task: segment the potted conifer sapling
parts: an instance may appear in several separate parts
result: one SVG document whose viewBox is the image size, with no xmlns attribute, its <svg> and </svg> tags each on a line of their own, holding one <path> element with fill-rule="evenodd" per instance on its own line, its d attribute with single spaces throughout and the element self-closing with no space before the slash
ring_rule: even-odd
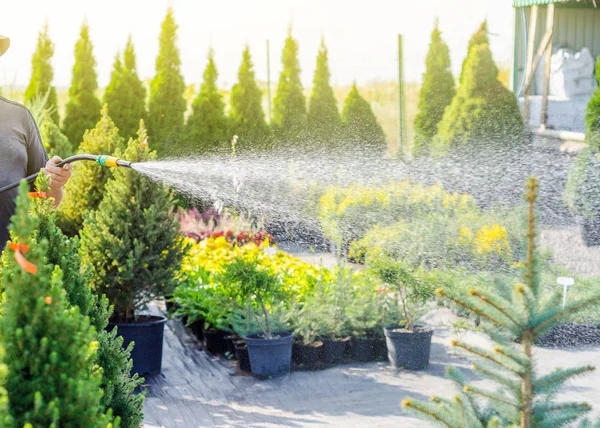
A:
<svg viewBox="0 0 600 428">
<path fill-rule="evenodd" d="M 280 277 L 269 270 L 268 266 L 261 266 L 259 260 L 238 257 L 226 266 L 223 272 L 219 277 L 219 282 L 226 285 L 229 289 L 233 298 L 238 301 L 249 302 L 261 313 L 262 322 L 259 324 L 262 331 L 258 333 L 245 335 L 245 340 L 249 354 L 252 372 L 255 377 L 262 378 L 271 378 L 283 376 L 290 372 L 293 335 L 290 331 L 274 331 L 272 327 L 272 317 L 275 308 L 281 302 L 285 300 L 286 294 L 283 289 Z"/>
<path fill-rule="evenodd" d="M 427 369 L 429 362 L 433 328 L 417 324 L 419 313 L 425 306 L 428 300 L 434 295 L 433 288 L 425 282 L 418 279 L 407 265 L 388 256 L 381 256 L 373 262 L 371 266 L 382 282 L 391 287 L 389 294 L 394 301 L 400 316 L 396 319 L 396 323 L 384 327 L 389 360 L 394 367 L 415 370 Z"/>
<path fill-rule="evenodd" d="M 171 213 L 173 199 L 169 190 L 155 184 L 137 172 L 126 169 L 115 169 L 113 178 L 106 184 L 104 197 L 98 209 L 87 216 L 81 235 L 80 251 L 83 265 L 90 265 L 93 275 L 91 283 L 98 295 L 106 295 L 114 309 L 109 329 L 118 328 L 118 332 L 124 339 L 124 346 L 135 343 L 131 356 L 133 360 L 132 372 L 141 374 L 161 372 L 163 334 L 166 318 L 142 313 L 153 299 L 172 293 L 176 280 L 176 275 L 184 250 L 184 246 L 176 220 Z M 147 136 L 142 120 L 137 140 L 131 139 L 122 157 L 133 162 L 142 162 L 155 158 L 155 152 L 150 151 L 146 142 Z"/>
</svg>

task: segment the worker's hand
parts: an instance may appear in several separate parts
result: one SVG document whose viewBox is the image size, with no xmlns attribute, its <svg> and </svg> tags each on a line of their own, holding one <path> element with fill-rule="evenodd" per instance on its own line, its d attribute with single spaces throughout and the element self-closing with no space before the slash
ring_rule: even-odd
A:
<svg viewBox="0 0 600 428">
<path fill-rule="evenodd" d="M 61 188 L 67 183 L 71 176 L 72 172 L 71 168 L 71 164 L 66 164 L 61 167 L 54 166 L 63 160 L 59 157 L 54 155 L 47 163 L 44 169 L 45 173 L 50 176 L 50 187 L 57 189 Z"/>
</svg>

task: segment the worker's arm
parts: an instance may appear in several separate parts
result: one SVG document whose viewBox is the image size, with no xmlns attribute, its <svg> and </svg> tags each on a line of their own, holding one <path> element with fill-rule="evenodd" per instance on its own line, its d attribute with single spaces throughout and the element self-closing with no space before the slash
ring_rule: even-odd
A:
<svg viewBox="0 0 600 428">
<path fill-rule="evenodd" d="M 59 205 L 62 200 L 64 192 L 63 191 L 63 187 L 67 182 L 71 176 L 71 164 L 66 164 L 61 167 L 53 166 L 61 161 L 61 157 L 55 156 L 47 162 L 44 172 L 50 176 L 50 183 L 49 194 L 48 196 L 53 198 L 55 207 Z"/>
</svg>

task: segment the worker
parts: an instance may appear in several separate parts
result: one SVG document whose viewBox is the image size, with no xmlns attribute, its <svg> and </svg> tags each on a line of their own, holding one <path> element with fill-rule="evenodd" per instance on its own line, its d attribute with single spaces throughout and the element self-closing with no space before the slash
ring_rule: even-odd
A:
<svg viewBox="0 0 600 428">
<path fill-rule="evenodd" d="M 29 110 L 21 104 L 8 100 L 0 96 L 0 187 L 20 180 L 43 169 L 44 173 L 50 176 L 50 185 L 48 196 L 54 199 L 54 205 L 58 207 L 63 197 L 63 187 L 71 177 L 71 165 L 67 164 L 61 167 L 54 166 L 62 160 L 56 155 L 50 160 L 43 146 L 38 128 Z M 8 228 L 11 216 L 15 213 L 15 199 L 19 189 L 15 189 L 0 195 L 0 251 L 4 248 L 9 238 Z M 0 57 L 6 52 L 10 45 L 10 39 L 0 35 Z"/>
</svg>

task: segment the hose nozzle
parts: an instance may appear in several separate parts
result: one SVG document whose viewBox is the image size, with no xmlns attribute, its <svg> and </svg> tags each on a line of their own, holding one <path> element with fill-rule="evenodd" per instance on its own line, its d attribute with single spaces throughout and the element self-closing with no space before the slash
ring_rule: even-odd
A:
<svg viewBox="0 0 600 428">
<path fill-rule="evenodd" d="M 96 163 L 102 166 L 113 167 L 126 167 L 131 168 L 131 162 L 122 160 L 118 158 L 111 156 L 103 155 L 99 155 L 96 159 Z"/>
</svg>

